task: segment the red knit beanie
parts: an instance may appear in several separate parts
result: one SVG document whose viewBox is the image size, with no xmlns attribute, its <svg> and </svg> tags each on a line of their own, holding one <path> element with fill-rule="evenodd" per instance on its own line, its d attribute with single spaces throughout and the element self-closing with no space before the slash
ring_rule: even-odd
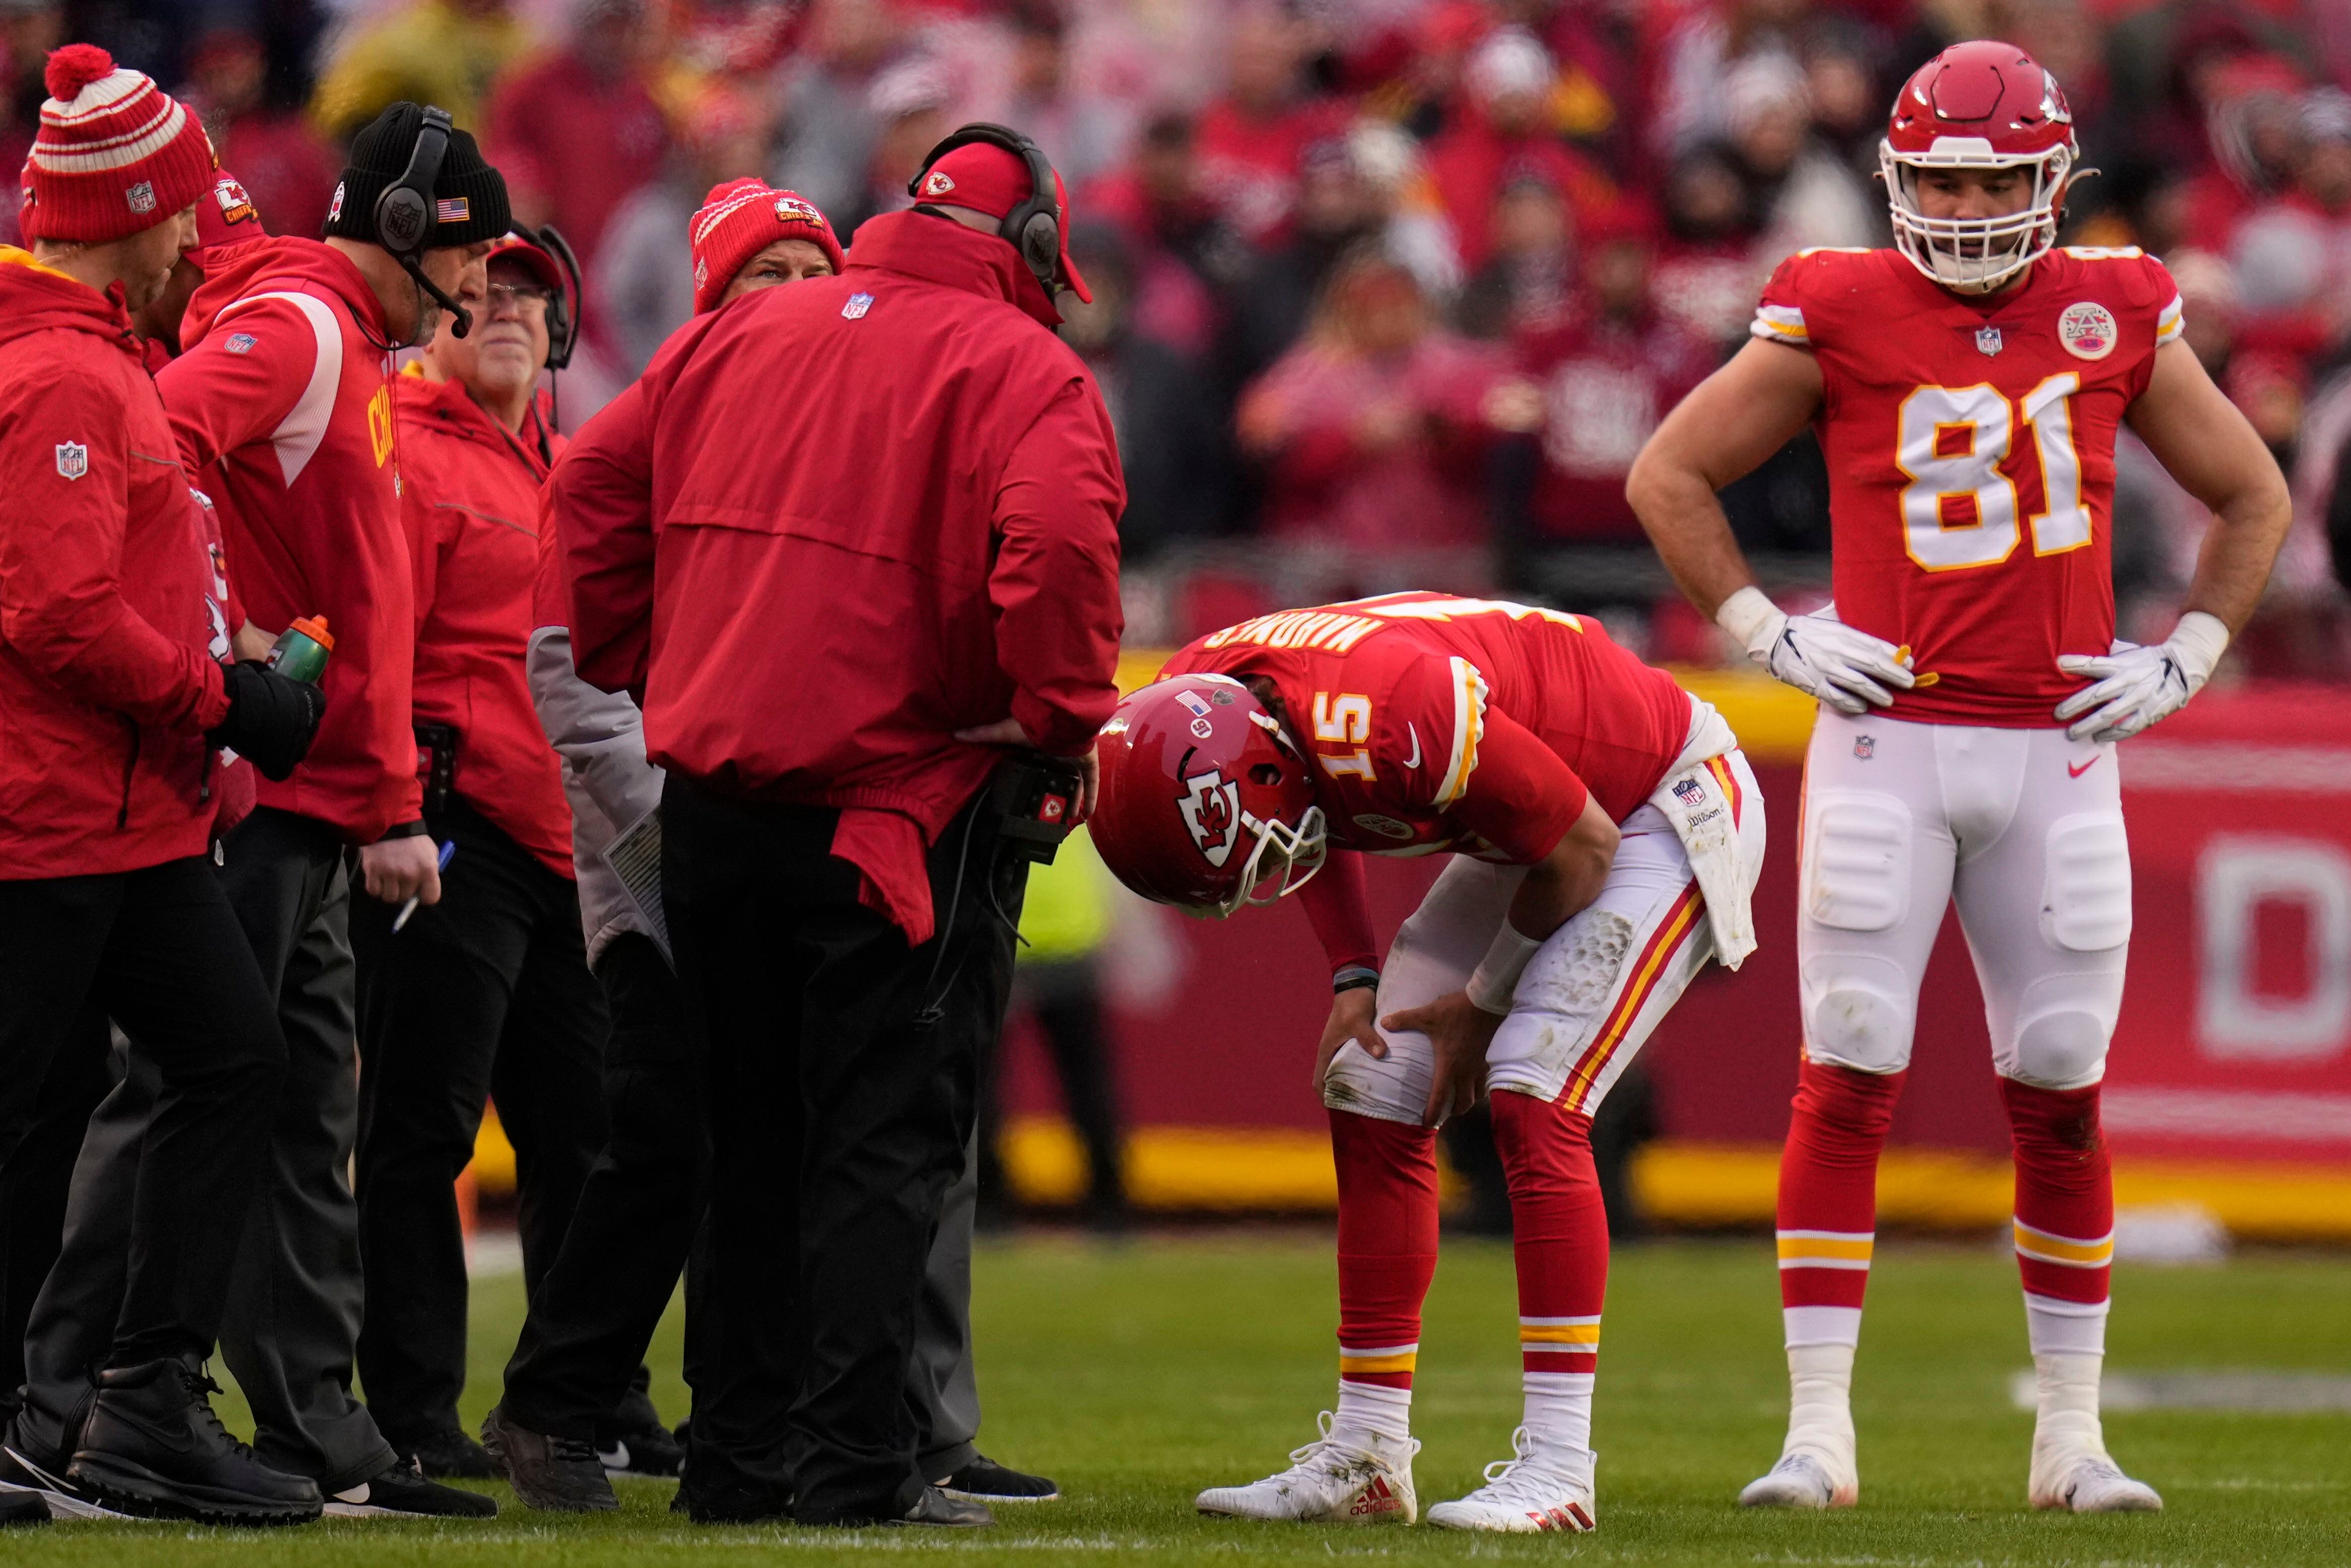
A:
<svg viewBox="0 0 2351 1568">
<path fill-rule="evenodd" d="M 823 251 L 836 274 L 845 267 L 845 256 L 830 224 L 813 204 L 789 191 L 771 187 L 756 179 L 741 179 L 714 187 L 688 226 L 694 259 L 695 307 L 696 315 L 715 308 L 739 269 L 768 245 L 781 239 L 795 238 L 812 242 Z"/>
<path fill-rule="evenodd" d="M 69 44 L 49 54 L 43 78 L 50 98 L 41 107 L 39 128 L 23 172 L 21 231 L 27 239 L 92 243 L 116 241 L 167 221 L 205 193 L 213 183 L 214 154 L 199 120 L 142 73 L 117 68 L 107 51 L 89 44 Z"/>
</svg>

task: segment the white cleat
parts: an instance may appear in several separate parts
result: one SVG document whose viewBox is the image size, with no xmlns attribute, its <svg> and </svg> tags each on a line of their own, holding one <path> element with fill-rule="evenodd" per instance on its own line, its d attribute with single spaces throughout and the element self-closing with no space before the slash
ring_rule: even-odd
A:
<svg viewBox="0 0 2351 1568">
<path fill-rule="evenodd" d="M 1741 1507 L 1818 1510 L 1853 1507 L 1858 1500 L 1857 1476 L 1849 1459 L 1840 1466 L 1835 1458 L 1807 1448 L 1785 1451 L 1771 1470 L 1744 1488 L 1737 1500 Z"/>
<path fill-rule="evenodd" d="M 2046 1510 L 2064 1510 L 2079 1513 L 2105 1512 L 2161 1511 L 2162 1499 L 2151 1487 L 2125 1474 L 2102 1448 L 2086 1452 L 2050 1452 L 2036 1447 L 2029 1484 L 2029 1496 L 2032 1508 Z"/>
<path fill-rule="evenodd" d="M 1414 1523 L 1418 1515 L 1410 1462 L 1421 1445 L 1415 1439 L 1405 1448 L 1357 1447 L 1332 1437 L 1332 1413 L 1322 1412 L 1317 1419 L 1322 1437 L 1290 1454 L 1290 1469 L 1246 1486 L 1204 1490 L 1195 1500 L 1201 1514 L 1265 1520 L 1350 1523 Z"/>
<path fill-rule="evenodd" d="M 1437 1528 L 1518 1533 L 1586 1532 L 1596 1529 L 1594 1479 L 1595 1453 L 1575 1452 L 1544 1443 L 1523 1426 L 1513 1433 L 1514 1458 L 1487 1466 L 1487 1484 L 1461 1499 L 1439 1503 L 1429 1510 L 1428 1523 Z"/>
</svg>

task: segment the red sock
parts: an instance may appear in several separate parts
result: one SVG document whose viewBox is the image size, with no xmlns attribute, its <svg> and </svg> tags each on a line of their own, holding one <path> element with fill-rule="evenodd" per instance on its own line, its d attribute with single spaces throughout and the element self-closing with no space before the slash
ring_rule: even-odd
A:
<svg viewBox="0 0 2351 1568">
<path fill-rule="evenodd" d="M 1438 1235 L 1438 1193 L 1434 1130 L 1334 1110 L 1329 1112 L 1339 1193 L 1337 1260 L 1341 1303 L 1340 1336 L 1342 1385 L 1354 1384 L 1408 1390 L 1412 1386 L 1422 1306 L 1436 1267 Z"/>
<path fill-rule="evenodd" d="M 1589 1142 L 1591 1117 L 1525 1094 L 1505 1091 L 1490 1096 L 1495 1141 L 1505 1167 L 1511 1197 L 1523 1371 L 1542 1374 L 1592 1374 L 1595 1367 L 1608 1266 L 1607 1221 Z"/>
<path fill-rule="evenodd" d="M 1807 1059 L 1802 1064 L 1780 1172 L 1776 1223 L 1782 1292 L 1790 1343 L 1855 1343 L 1874 1242 L 1876 1166 L 1907 1073 L 1873 1074 Z M 1833 1315 L 1811 1310 L 1837 1309 Z"/>
<path fill-rule="evenodd" d="M 2028 1298 L 2092 1309 L 2088 1313 L 2064 1314 L 2062 1304 L 2052 1308 L 2059 1315 L 2096 1316 L 2103 1344 L 2103 1307 L 2108 1299 L 2114 1214 L 2111 1165 L 2100 1125 L 2098 1085 L 2066 1091 L 2046 1090 L 2002 1078 L 1999 1085 L 2009 1114 L 2015 1164 L 2014 1232 L 2022 1284 Z M 2093 1348 L 2084 1345 L 2036 1343 L 2036 1349 Z M 2045 1337 L 2035 1322 L 2036 1343 Z"/>
</svg>

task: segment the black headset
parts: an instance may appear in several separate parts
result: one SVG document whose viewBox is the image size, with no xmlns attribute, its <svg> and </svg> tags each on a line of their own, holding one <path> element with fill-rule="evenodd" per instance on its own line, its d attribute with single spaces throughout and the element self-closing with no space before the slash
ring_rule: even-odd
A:
<svg viewBox="0 0 2351 1568">
<path fill-rule="evenodd" d="M 377 197 L 372 214 L 376 243 L 393 257 L 417 286 L 454 316 L 454 336 L 463 339 L 469 333 L 472 319 L 468 311 L 424 276 L 419 262 L 436 224 L 434 192 L 455 130 L 452 115 L 439 107 L 426 107 L 406 172 Z"/>
<path fill-rule="evenodd" d="M 1050 162 L 1033 139 L 1011 128 L 989 122 L 970 122 L 955 131 L 929 152 L 908 187 L 908 195 L 921 198 L 923 183 L 935 164 L 946 154 L 968 144 L 996 145 L 1021 159 L 1028 167 L 1031 193 L 1001 219 L 997 234 L 1012 245 L 1050 296 L 1060 286 L 1061 238 L 1060 213 L 1056 199 L 1056 175 Z"/>
<path fill-rule="evenodd" d="M 552 256 L 569 280 L 569 289 L 559 287 L 549 305 L 547 321 L 550 346 L 544 365 L 551 371 L 568 368 L 578 342 L 580 325 L 570 301 L 582 297 L 582 273 L 575 253 L 554 225 L 545 225 L 535 230 L 517 223 L 511 232 Z"/>
</svg>

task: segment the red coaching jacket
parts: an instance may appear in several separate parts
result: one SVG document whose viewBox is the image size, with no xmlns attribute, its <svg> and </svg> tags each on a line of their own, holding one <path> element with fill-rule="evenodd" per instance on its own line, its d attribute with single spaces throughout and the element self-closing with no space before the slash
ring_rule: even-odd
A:
<svg viewBox="0 0 2351 1568">
<path fill-rule="evenodd" d="M 105 297 L 15 248 L 0 248 L 0 881 L 126 872 L 204 852 L 214 814 L 214 766 L 203 733 L 225 716 L 227 703 L 217 657 L 227 651 L 227 633 L 197 507 L 175 458 L 171 432 L 118 291 Z"/>
<path fill-rule="evenodd" d="M 260 781 L 259 802 L 333 823 L 350 842 L 365 844 L 422 814 L 410 708 L 414 624 L 410 567 L 398 515 L 396 443 L 381 308 L 355 266 L 323 242 L 286 236 L 249 243 L 209 270 L 183 322 L 183 354 L 156 375 L 183 465 L 217 506 L 231 578 L 253 622 L 273 636 L 299 616 L 325 615 L 336 644 L 322 685 L 328 713 L 308 758 L 286 782 Z"/>
<path fill-rule="evenodd" d="M 953 739 L 953 732 L 1014 716 L 1047 751 L 1081 753 L 1115 704 L 1113 672 L 1120 629 L 1116 523 L 1125 497 L 1110 418 L 1084 364 L 1041 325 L 1056 319 L 1050 300 L 1006 242 L 924 214 L 878 217 L 861 229 L 845 274 L 762 291 L 696 319 L 672 337 L 637 385 L 581 430 L 550 482 L 580 674 L 605 689 L 642 691 L 652 759 L 738 798 L 843 808 L 833 851 L 866 873 L 866 898 L 919 943 L 932 929 L 923 852 L 978 789 L 998 754 Z"/>
<path fill-rule="evenodd" d="M 574 877 L 570 820 L 559 766 L 536 714 L 524 667 L 527 641 L 536 623 L 534 589 L 538 561 L 539 491 L 548 473 L 536 412 L 519 438 L 475 404 L 460 382 L 430 381 L 415 369 L 393 383 L 403 468 L 402 518 L 413 569 L 417 618 L 413 702 L 415 720 L 451 726 L 458 732 L 453 791 L 546 865 L 568 880 Z"/>
</svg>

